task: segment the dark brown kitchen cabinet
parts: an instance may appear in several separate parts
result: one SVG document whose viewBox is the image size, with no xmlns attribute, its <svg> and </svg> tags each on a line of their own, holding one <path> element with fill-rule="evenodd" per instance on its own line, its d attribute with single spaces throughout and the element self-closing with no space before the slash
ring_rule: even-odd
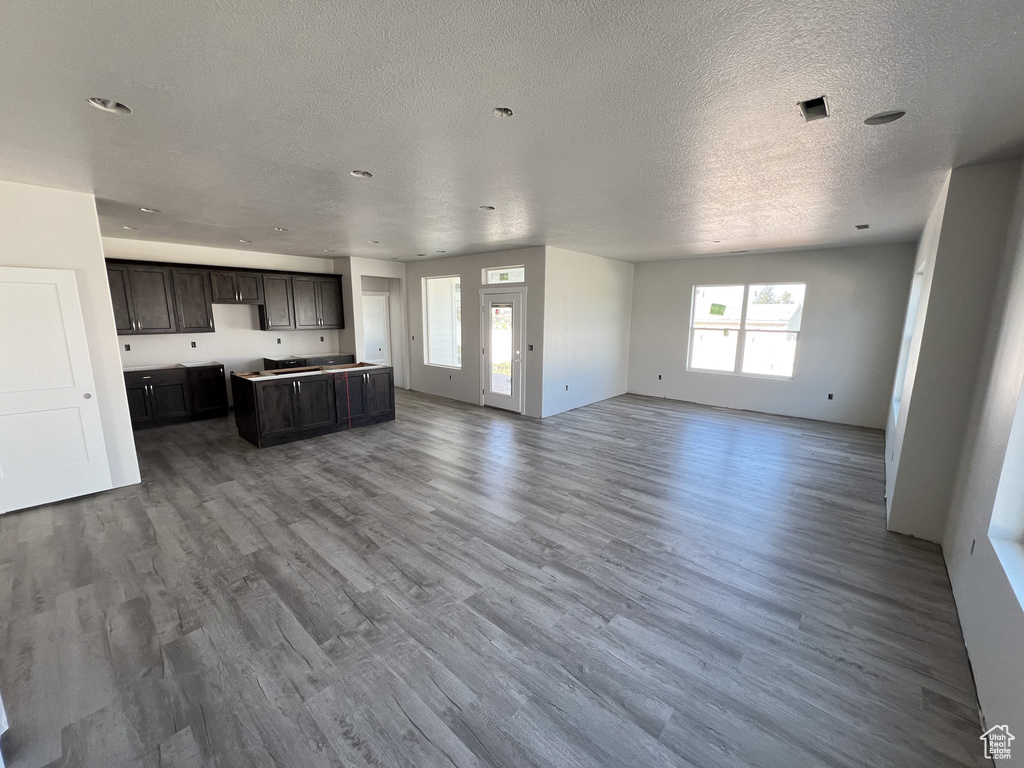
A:
<svg viewBox="0 0 1024 768">
<path fill-rule="evenodd" d="M 213 299 L 209 270 L 171 269 L 178 333 L 191 333 L 214 332 Z"/>
<path fill-rule="evenodd" d="M 337 329 L 343 327 L 340 284 L 337 277 L 292 276 L 295 311 L 295 327 L 300 330 L 309 329 Z"/>
<path fill-rule="evenodd" d="M 229 411 L 226 382 L 223 365 L 217 364 L 203 367 L 188 366 L 189 381 L 192 398 L 192 408 L 193 416 L 198 419 L 227 416 Z"/>
<path fill-rule="evenodd" d="M 262 304 L 264 300 L 263 293 L 263 277 L 260 273 L 250 272 L 212 270 L 213 303 L 248 304 Z"/>
<path fill-rule="evenodd" d="M 341 293 L 341 277 L 323 277 L 317 279 L 318 304 L 320 321 L 320 327 L 326 329 L 340 329 L 344 327 Z"/>
<path fill-rule="evenodd" d="M 264 302 L 259 308 L 260 326 L 262 330 L 295 330 L 295 317 L 292 293 L 292 279 L 289 275 L 263 274 Z"/>
<path fill-rule="evenodd" d="M 118 335 L 131 334 L 135 332 L 133 309 L 129 275 L 127 266 L 108 266 L 107 270 L 109 286 L 115 320 L 115 327 Z"/>
<path fill-rule="evenodd" d="M 192 366 L 176 365 L 150 369 L 126 371 L 124 375 L 130 414 L 133 427 L 164 424 L 222 416 L 229 414 L 223 364 L 215 363 L 210 365 Z"/>
<path fill-rule="evenodd" d="M 353 363 L 350 368 L 323 374 L 293 373 L 287 370 L 277 374 L 256 373 L 231 375 L 236 423 L 240 436 L 259 447 L 265 447 L 388 420 L 395 419 L 393 390 L 386 389 L 393 383 L 392 368 Z"/>
<path fill-rule="evenodd" d="M 129 282 L 134 333 L 141 334 L 176 333 L 178 329 L 174 308 L 171 269 L 161 267 L 129 266 L 127 270 Z"/>
</svg>

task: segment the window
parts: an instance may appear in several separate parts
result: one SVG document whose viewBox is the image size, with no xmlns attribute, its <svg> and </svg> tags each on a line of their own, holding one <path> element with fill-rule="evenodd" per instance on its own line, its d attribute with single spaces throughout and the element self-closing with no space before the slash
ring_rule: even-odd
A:
<svg viewBox="0 0 1024 768">
<path fill-rule="evenodd" d="M 525 281 L 525 266 L 512 266 L 487 269 L 484 270 L 484 284 L 521 283 Z"/>
<path fill-rule="evenodd" d="M 694 288 L 688 369 L 782 378 L 792 378 L 806 288 L 806 284 L 755 284 L 751 285 L 698 286 Z"/>
<path fill-rule="evenodd" d="M 423 278 L 423 289 L 425 328 L 425 364 L 430 365 L 458 368 L 462 366 L 461 325 L 461 279 L 457 276 Z"/>
<path fill-rule="evenodd" d="M 925 275 L 923 267 L 914 274 L 906 316 L 893 392 L 893 409 L 894 419 L 898 417 L 909 362 L 909 358 L 921 297 Z"/>
</svg>

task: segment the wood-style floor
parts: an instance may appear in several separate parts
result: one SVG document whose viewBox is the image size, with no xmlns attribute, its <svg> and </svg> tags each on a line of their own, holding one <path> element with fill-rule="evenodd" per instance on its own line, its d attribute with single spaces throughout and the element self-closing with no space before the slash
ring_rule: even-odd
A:
<svg viewBox="0 0 1024 768">
<path fill-rule="evenodd" d="M 0 518 L 0 686 L 12 726 L 3 747 L 10 766 L 477 766 L 926 767 L 983 765 L 975 690 L 939 548 L 884 532 L 882 433 L 627 395 L 541 421 L 400 391 L 397 421 L 260 451 L 237 437 L 228 418 L 137 433 L 143 485 Z"/>
</svg>

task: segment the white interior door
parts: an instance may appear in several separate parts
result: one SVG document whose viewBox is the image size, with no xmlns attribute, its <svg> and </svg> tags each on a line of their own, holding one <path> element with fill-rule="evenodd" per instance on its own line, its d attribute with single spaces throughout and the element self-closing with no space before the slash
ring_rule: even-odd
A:
<svg viewBox="0 0 1024 768">
<path fill-rule="evenodd" d="M 482 317 L 482 329 L 483 385 L 482 404 L 523 413 L 523 391 L 522 382 L 523 294 L 518 292 L 502 293 L 481 293 Z"/>
<path fill-rule="evenodd" d="M 391 365 L 390 343 L 389 298 L 388 293 L 372 292 L 363 292 L 364 362 Z"/>
<path fill-rule="evenodd" d="M 0 513 L 24 508 L 112 488 L 112 484 L 75 275 L 72 270 L 0 268 Z"/>
</svg>

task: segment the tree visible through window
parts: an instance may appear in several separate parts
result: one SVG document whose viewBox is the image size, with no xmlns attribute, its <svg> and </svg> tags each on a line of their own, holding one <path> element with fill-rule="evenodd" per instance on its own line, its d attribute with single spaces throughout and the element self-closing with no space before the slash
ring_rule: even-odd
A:
<svg viewBox="0 0 1024 768">
<path fill-rule="evenodd" d="M 688 369 L 787 378 L 793 377 L 796 348 L 801 325 L 806 284 L 756 284 L 724 286 L 694 286 Z"/>
</svg>

